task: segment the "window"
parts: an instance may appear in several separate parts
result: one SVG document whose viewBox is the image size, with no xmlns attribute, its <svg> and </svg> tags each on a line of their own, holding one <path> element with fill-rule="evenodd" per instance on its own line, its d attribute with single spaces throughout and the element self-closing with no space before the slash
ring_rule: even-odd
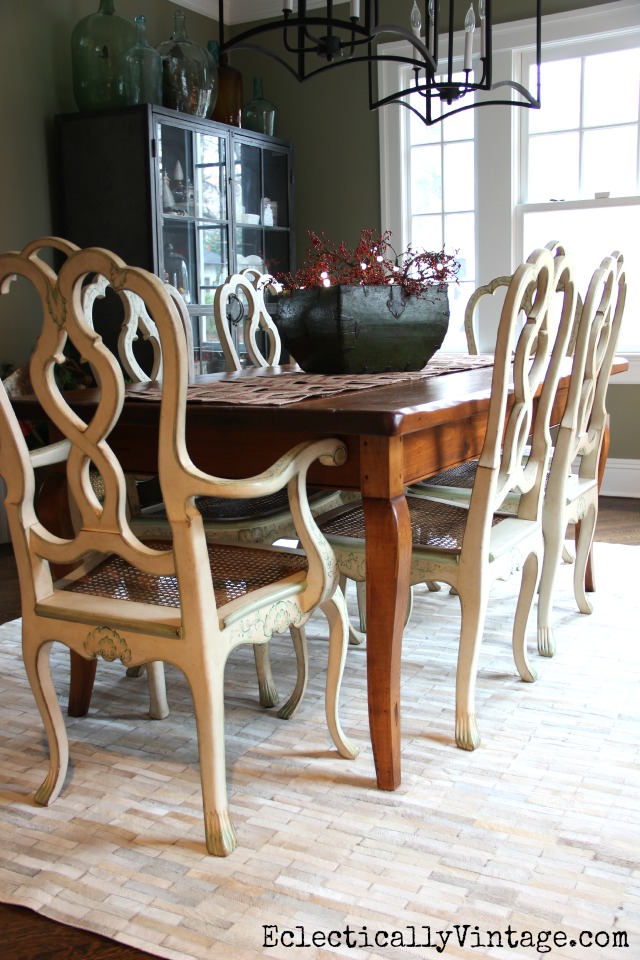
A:
<svg viewBox="0 0 640 960">
<path fill-rule="evenodd" d="M 464 307 L 475 286 L 475 177 L 473 173 L 475 162 L 475 128 L 473 111 L 460 114 L 442 123 L 427 128 L 413 113 L 406 111 L 408 121 L 408 145 L 407 158 L 409 241 L 414 247 L 438 250 L 443 247 L 450 253 L 456 253 L 461 265 L 458 278 L 460 283 L 450 288 L 451 320 L 444 349 L 459 349 L 464 347 Z M 420 96 L 415 93 L 416 109 L 420 108 Z"/>
<path fill-rule="evenodd" d="M 406 109 L 385 107 L 380 112 L 382 227 L 388 226 L 406 242 L 435 246 L 440 235 L 448 248 L 459 249 L 466 283 L 481 283 L 510 272 L 532 249 L 554 239 L 563 242 L 576 263 L 579 288 L 584 289 L 599 260 L 619 248 L 624 253 L 629 287 L 620 351 L 640 353 L 640 203 L 640 25 L 636 0 L 622 0 L 597 7 L 543 18 L 542 110 L 534 110 L 497 106 L 473 110 L 427 129 Z M 494 76 L 526 77 L 534 58 L 525 22 L 494 26 Z M 379 83 L 383 95 L 400 84 L 400 64 L 380 64 Z M 459 309 L 455 303 L 446 347 L 462 349 Z M 640 357 L 633 382 L 640 382 Z M 461 287 L 459 299 L 465 304 L 467 292 Z M 434 228 L 439 217 L 441 234 Z"/>
</svg>

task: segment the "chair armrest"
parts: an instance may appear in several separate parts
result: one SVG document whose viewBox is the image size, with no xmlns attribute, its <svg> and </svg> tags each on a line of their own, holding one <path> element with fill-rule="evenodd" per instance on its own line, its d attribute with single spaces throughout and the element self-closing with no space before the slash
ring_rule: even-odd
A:
<svg viewBox="0 0 640 960">
<path fill-rule="evenodd" d="M 315 441 L 309 441 L 296 446 L 282 456 L 270 467 L 261 473 L 250 478 L 238 479 L 217 478 L 200 471 L 192 464 L 189 473 L 190 481 L 187 496 L 227 497 L 233 499 L 252 499 L 272 494 L 285 487 L 290 480 L 301 474 L 305 474 L 312 463 L 318 459 L 325 465 L 342 465 L 346 459 L 346 449 L 343 442 L 337 439 L 328 438 Z"/>
<path fill-rule="evenodd" d="M 29 452 L 32 468 L 36 468 L 66 461 L 68 457 L 71 446 L 70 440 L 62 440 L 40 448 L 35 449 Z"/>
</svg>

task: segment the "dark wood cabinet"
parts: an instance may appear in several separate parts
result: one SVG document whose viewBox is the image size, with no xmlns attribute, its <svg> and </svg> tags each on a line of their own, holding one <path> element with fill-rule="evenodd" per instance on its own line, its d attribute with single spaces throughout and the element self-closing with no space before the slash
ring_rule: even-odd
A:
<svg viewBox="0 0 640 960">
<path fill-rule="evenodd" d="M 222 368 L 222 359 L 213 324 L 213 291 L 230 274 L 251 265 L 270 273 L 294 268 L 292 147 L 289 142 L 147 104 L 118 110 L 61 115 L 55 118 L 56 172 L 59 204 L 57 232 L 80 246 L 100 245 L 112 250 L 130 264 L 144 267 L 178 288 L 184 297 L 192 319 L 197 369 L 200 373 Z"/>
</svg>

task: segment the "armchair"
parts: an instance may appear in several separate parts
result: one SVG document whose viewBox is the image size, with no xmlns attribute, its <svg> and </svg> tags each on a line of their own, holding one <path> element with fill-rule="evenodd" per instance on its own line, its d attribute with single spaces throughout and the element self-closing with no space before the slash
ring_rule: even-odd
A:
<svg viewBox="0 0 640 960">
<path fill-rule="evenodd" d="M 52 534 L 36 516 L 33 463 L 4 387 L 0 391 L 0 469 L 7 487 L 6 507 L 21 584 L 23 655 L 29 682 L 43 722 L 49 745 L 49 770 L 34 799 L 43 806 L 52 803 L 64 785 L 70 748 L 49 665 L 51 645 L 60 641 L 84 659 L 119 659 L 127 666 L 168 661 L 185 673 L 192 691 L 198 737 L 206 846 L 211 855 L 228 855 L 238 843 L 227 802 L 224 733 L 224 667 L 230 652 L 242 643 L 265 646 L 273 635 L 293 626 L 300 629 L 315 610 L 322 609 L 329 623 L 325 719 L 339 754 L 352 759 L 358 751 L 340 729 L 338 699 L 347 645 L 347 622 L 334 556 L 313 520 L 306 495 L 306 472 L 315 459 L 337 464 L 344 456 L 344 446 L 335 439 L 300 444 L 260 475 L 239 481 L 205 475 L 192 462 L 185 444 L 187 346 L 176 303 L 160 279 L 141 269 L 128 266 L 113 253 L 101 249 L 71 250 L 57 274 L 38 257 L 38 245 L 0 256 L 0 290 L 7 295 L 16 275 L 31 283 L 40 297 L 44 322 L 30 362 L 31 383 L 45 412 L 64 438 L 53 454 L 65 458 L 67 482 L 79 516 L 76 532 L 67 539 Z M 162 396 L 158 450 L 159 478 L 171 533 L 170 540 L 142 541 L 132 527 L 127 511 L 125 474 L 108 440 L 123 407 L 125 384 L 121 366 L 85 318 L 82 301 L 83 282 L 92 276 L 106 276 L 115 292 L 129 291 L 142 301 L 160 336 L 163 361 Z M 242 499 L 270 495 L 286 486 L 301 551 L 252 544 L 208 543 L 196 498 L 208 496 Z M 70 408 L 53 375 L 68 337 L 97 373 L 101 400 L 88 424 Z M 55 583 L 51 564 L 73 564 L 73 573 Z M 90 470 L 98 471 L 105 495 L 100 502 L 91 483 Z"/>
</svg>

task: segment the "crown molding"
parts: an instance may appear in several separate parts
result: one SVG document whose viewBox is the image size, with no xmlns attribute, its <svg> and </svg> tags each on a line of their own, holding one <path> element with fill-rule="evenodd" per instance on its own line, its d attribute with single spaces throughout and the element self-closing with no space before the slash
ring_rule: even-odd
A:
<svg viewBox="0 0 640 960">
<path fill-rule="evenodd" d="M 261 19 L 266 19 L 282 15 L 282 0 L 258 0 L 241 0 L 224 0 L 224 10 L 225 24 L 229 26 Z M 218 17 L 218 0 L 182 0 L 180 6 L 193 11 L 217 21 Z M 325 5 L 325 0 L 307 0 L 307 8 L 311 9 Z M 348 0 L 337 0 L 338 4 Z M 257 8 L 259 4 L 259 14 Z"/>
</svg>

